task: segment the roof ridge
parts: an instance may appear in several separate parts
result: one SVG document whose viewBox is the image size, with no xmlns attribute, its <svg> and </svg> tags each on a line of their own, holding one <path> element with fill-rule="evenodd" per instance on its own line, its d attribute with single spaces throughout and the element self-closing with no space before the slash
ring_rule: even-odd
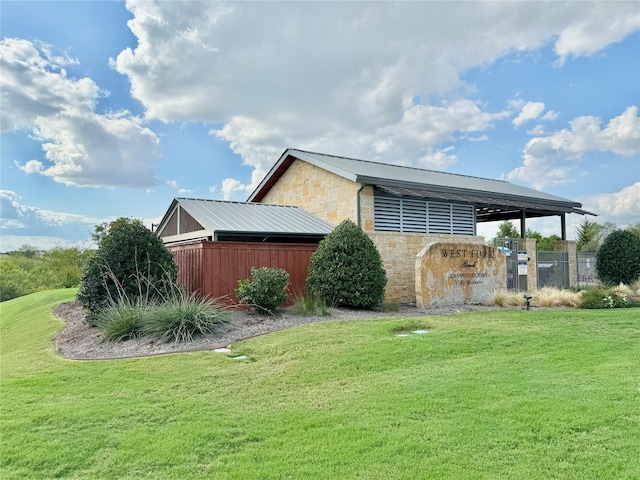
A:
<svg viewBox="0 0 640 480">
<path fill-rule="evenodd" d="M 197 201 L 212 202 L 232 204 L 261 206 L 266 207 L 266 206 L 275 207 L 288 208 L 299 209 L 299 207 L 291 205 L 285 205 L 265 203 L 258 203 L 242 201 L 223 200 L 215 199 L 200 198 L 184 197 L 175 197 L 175 200 L 188 200 Z"/>
<path fill-rule="evenodd" d="M 289 150 L 296 151 L 314 155 L 320 155 L 339 159 L 343 159 L 365 163 L 369 163 L 379 165 L 384 165 L 411 170 L 415 170 L 423 172 L 430 172 L 449 175 L 475 179 L 486 180 L 510 184 L 511 182 L 504 180 L 481 177 L 470 175 L 442 171 L 402 165 L 380 162 L 369 160 L 365 160 L 357 158 L 334 155 L 294 148 L 290 148 Z"/>
</svg>

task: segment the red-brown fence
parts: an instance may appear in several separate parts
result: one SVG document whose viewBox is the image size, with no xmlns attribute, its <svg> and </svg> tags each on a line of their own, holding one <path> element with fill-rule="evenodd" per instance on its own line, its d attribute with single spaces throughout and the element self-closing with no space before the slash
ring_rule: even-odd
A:
<svg viewBox="0 0 640 480">
<path fill-rule="evenodd" d="M 213 298 L 224 298 L 231 303 L 239 303 L 234 292 L 238 285 L 238 280 L 249 278 L 251 267 L 279 267 L 285 269 L 290 275 L 289 293 L 295 294 L 304 290 L 308 268 L 311 256 L 319 246 L 316 244 L 235 242 L 222 242 L 200 241 L 192 243 L 168 246 L 178 267 L 178 283 L 186 287 L 191 292 L 197 292 Z"/>
</svg>

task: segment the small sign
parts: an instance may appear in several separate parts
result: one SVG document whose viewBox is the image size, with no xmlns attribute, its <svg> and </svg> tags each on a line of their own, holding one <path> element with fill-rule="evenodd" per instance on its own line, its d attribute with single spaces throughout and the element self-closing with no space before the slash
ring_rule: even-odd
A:
<svg viewBox="0 0 640 480">
<path fill-rule="evenodd" d="M 527 275 L 527 263 L 525 260 L 524 262 L 518 261 L 518 275 Z"/>
<path fill-rule="evenodd" d="M 520 262 L 522 261 L 526 262 L 528 261 L 527 252 L 525 251 L 518 251 L 517 254 L 517 261 Z"/>
</svg>

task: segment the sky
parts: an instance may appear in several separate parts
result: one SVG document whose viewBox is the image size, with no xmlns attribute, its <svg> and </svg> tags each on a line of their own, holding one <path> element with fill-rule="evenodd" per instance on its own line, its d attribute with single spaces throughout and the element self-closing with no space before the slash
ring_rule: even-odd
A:
<svg viewBox="0 0 640 480">
<path fill-rule="evenodd" d="M 125 217 L 141 219 L 149 226 L 160 221 L 175 196 L 244 201 L 285 150 L 291 148 L 508 181 L 582 203 L 584 209 L 598 215 L 587 219 L 623 226 L 640 222 L 640 1 L 467 2 L 303 1 L 296 2 L 86 1 L 1 1 L 0 6 L 0 116 L 1 138 L 0 203 L 0 252 L 15 250 L 26 244 L 42 249 L 76 246 L 89 249 L 95 225 Z M 560 234 L 560 219 L 556 218 L 529 220 L 528 227 L 545 235 Z M 568 237 L 572 240 L 584 216 L 568 215 Z M 496 224 L 478 224 L 478 233 L 490 238 L 496 235 Z"/>
</svg>

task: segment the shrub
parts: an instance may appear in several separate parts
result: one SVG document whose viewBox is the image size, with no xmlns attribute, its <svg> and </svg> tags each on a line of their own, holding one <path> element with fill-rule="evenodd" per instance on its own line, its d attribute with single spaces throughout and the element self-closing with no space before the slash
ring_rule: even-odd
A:
<svg viewBox="0 0 640 480">
<path fill-rule="evenodd" d="M 194 336 L 210 334 L 231 320 L 231 313 L 226 307 L 196 296 L 195 294 L 188 295 L 184 293 L 164 302 L 150 305 L 142 310 L 142 333 L 163 342 L 190 342 Z"/>
<path fill-rule="evenodd" d="M 593 288 L 582 291 L 582 308 L 589 309 L 620 308 L 628 308 L 637 306 L 637 303 L 626 293 L 617 289 Z"/>
<path fill-rule="evenodd" d="M 356 225 L 351 220 L 345 220 L 334 229 L 320 244 L 318 248 L 311 258 L 306 285 L 310 295 L 323 299 L 331 305 L 357 308 L 372 309 L 379 307 L 384 301 L 384 291 L 387 280 L 381 257 L 372 240 Z"/>
<path fill-rule="evenodd" d="M 276 267 L 267 267 L 257 268 L 251 267 L 251 279 L 239 280 L 238 287 L 235 291 L 237 297 L 243 303 L 251 306 L 260 313 L 267 314 L 273 314 L 288 297 L 286 290 L 289 283 L 289 274 L 286 270 Z"/>
<path fill-rule="evenodd" d="M 148 299 L 156 299 L 168 295 L 175 286 L 177 268 L 170 253 L 164 245 L 161 239 L 145 227 L 140 220 L 120 218 L 109 225 L 107 230 L 101 229 L 101 236 L 93 236 L 99 241 L 97 253 L 89 260 L 83 274 L 78 299 L 86 310 L 86 321 L 91 325 L 96 325 L 100 311 L 106 307 L 110 301 L 117 301 L 123 294 L 130 300 L 144 296 Z M 140 274 L 148 280 L 140 283 Z M 146 286 L 145 291 L 140 286 Z"/>
<path fill-rule="evenodd" d="M 629 285 L 636 281 L 640 276 L 640 237 L 627 230 L 617 230 L 608 235 L 596 255 L 596 269 L 600 280 L 604 283 L 610 285 L 616 285 L 622 283 Z"/>
</svg>

